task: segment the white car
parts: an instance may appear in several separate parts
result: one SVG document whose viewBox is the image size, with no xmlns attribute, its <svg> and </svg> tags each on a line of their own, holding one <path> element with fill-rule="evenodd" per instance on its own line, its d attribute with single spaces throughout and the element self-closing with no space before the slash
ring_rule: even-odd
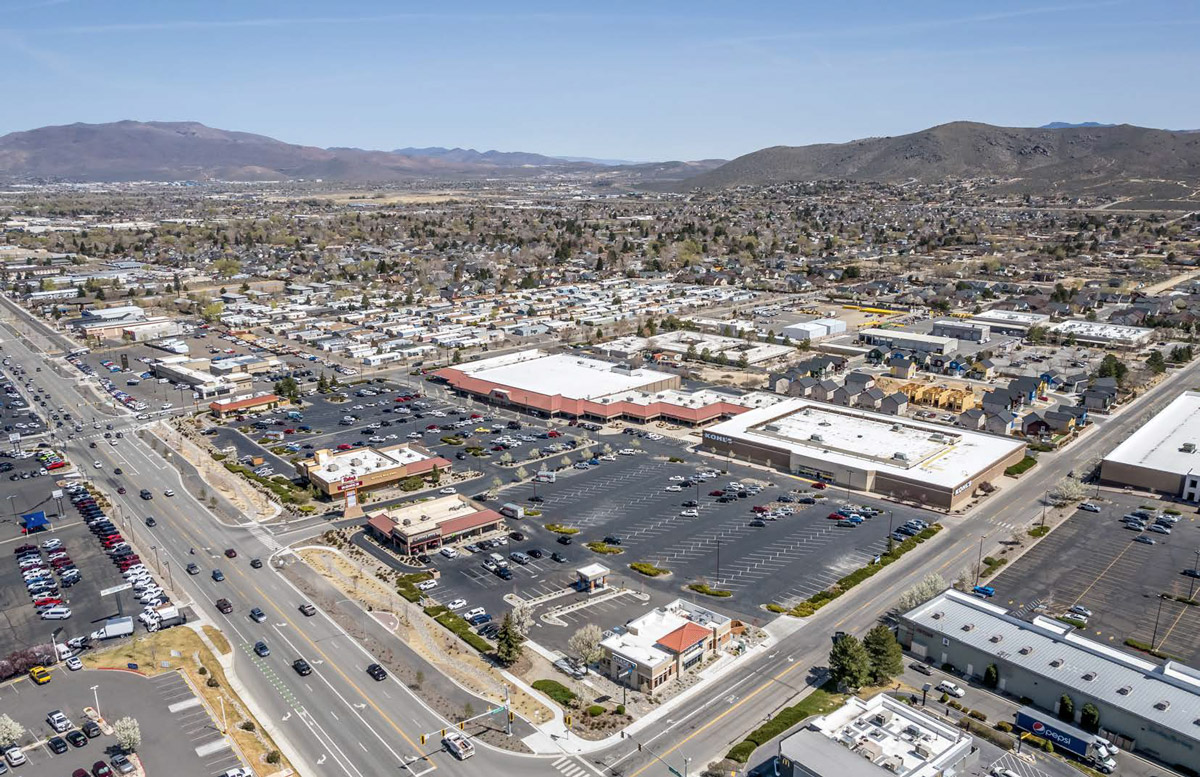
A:
<svg viewBox="0 0 1200 777">
<path fill-rule="evenodd" d="M 14 767 L 22 765 L 26 763 L 27 759 L 20 747 L 13 746 L 4 751 L 4 757 L 9 765 Z"/>
<path fill-rule="evenodd" d="M 168 489 L 164 491 L 164 496 L 168 497 L 172 497 L 176 494 L 175 493 L 172 489 Z"/>
<path fill-rule="evenodd" d="M 617 451 L 621 455 L 635 455 L 636 451 L 631 448 L 624 448 Z"/>
<path fill-rule="evenodd" d="M 936 689 L 945 693 L 950 696 L 957 698 L 961 698 L 965 696 L 965 691 L 955 683 L 947 680 L 944 680 L 937 685 Z"/>
<path fill-rule="evenodd" d="M 83 666 L 81 660 L 75 656 L 71 656 L 66 659 L 65 664 L 68 669 L 72 671 L 79 671 Z"/>
<path fill-rule="evenodd" d="M 44 550 L 50 551 L 58 549 L 62 547 L 62 542 L 58 539 L 51 539 L 41 543 L 41 548 Z"/>
<path fill-rule="evenodd" d="M 450 610 L 457 610 L 462 608 L 467 605 L 467 600 L 459 598 L 452 601 L 445 606 Z"/>
<path fill-rule="evenodd" d="M 476 607 L 463 613 L 462 616 L 465 620 L 470 620 L 476 617 L 486 614 L 486 610 L 482 607 Z"/>
<path fill-rule="evenodd" d="M 439 581 L 430 579 L 421 582 L 417 584 L 417 588 L 423 591 L 427 591 L 437 587 Z"/>
<path fill-rule="evenodd" d="M 100 461 L 94 461 L 92 466 L 96 469 L 101 469 L 102 465 Z"/>
<path fill-rule="evenodd" d="M 458 554 L 457 550 L 451 547 L 443 547 L 440 551 L 441 555 L 448 559 L 452 559 L 457 558 L 459 554 Z"/>
<path fill-rule="evenodd" d="M 70 618 L 72 613 L 70 608 L 62 606 L 55 606 L 41 613 L 40 617 L 44 620 L 64 620 Z"/>
<path fill-rule="evenodd" d="M 454 495 L 457 491 L 452 487 L 445 487 L 439 490 L 439 494 L 446 495 Z"/>
<path fill-rule="evenodd" d="M 679 475 L 674 475 L 669 478 L 670 482 L 675 482 L 677 483 L 686 480 L 685 476 Z"/>
<path fill-rule="evenodd" d="M 694 509 L 685 509 L 680 512 L 680 517 L 698 517 L 698 511 Z"/>
<path fill-rule="evenodd" d="M 672 492 L 681 492 L 684 488 L 676 483 L 665 488 L 665 491 Z"/>
</svg>

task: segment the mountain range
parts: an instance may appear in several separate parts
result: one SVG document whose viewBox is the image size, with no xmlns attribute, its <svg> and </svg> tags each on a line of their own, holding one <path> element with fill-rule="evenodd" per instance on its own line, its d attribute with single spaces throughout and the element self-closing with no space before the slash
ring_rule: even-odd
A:
<svg viewBox="0 0 1200 777">
<path fill-rule="evenodd" d="M 686 180 L 671 188 L 682 190 L 835 179 L 879 182 L 936 181 L 953 178 L 994 178 L 1018 181 L 1024 190 L 1074 190 L 1117 183 L 1135 178 L 1200 181 L 1200 133 L 1149 129 L 1125 124 L 1108 126 L 1070 126 L 1059 128 L 1009 128 L 969 122 L 953 122 L 902 136 L 861 139 L 846 143 L 770 147 L 737 158 L 709 172 Z"/>
<path fill-rule="evenodd" d="M 181 180 L 261 181 L 307 179 L 352 182 L 376 182 L 419 178 L 526 177 L 557 173 L 592 175 L 609 182 L 673 181 L 715 168 L 726 160 L 610 165 L 593 162 L 561 159 L 533 153 L 431 148 L 382 151 L 351 148 L 323 148 L 290 144 L 262 135 L 211 128 L 196 122 L 126 122 L 49 126 L 0 136 L 0 177 L 82 181 Z"/>
</svg>

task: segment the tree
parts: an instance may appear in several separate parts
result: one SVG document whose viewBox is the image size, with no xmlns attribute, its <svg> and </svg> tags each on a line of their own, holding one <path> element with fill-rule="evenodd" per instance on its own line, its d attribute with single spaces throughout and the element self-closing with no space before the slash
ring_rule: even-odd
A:
<svg viewBox="0 0 1200 777">
<path fill-rule="evenodd" d="M 898 607 L 902 612 L 906 612 L 931 599 L 949 587 L 946 581 L 939 573 L 929 573 L 918 584 L 903 592 L 898 601 Z"/>
<path fill-rule="evenodd" d="M 1058 482 L 1048 495 L 1051 504 L 1057 507 L 1061 507 L 1081 501 L 1086 495 L 1086 490 L 1082 482 L 1073 477 L 1065 477 Z"/>
<path fill-rule="evenodd" d="M 522 601 L 517 603 L 510 612 L 513 626 L 520 635 L 527 636 L 530 632 L 534 623 L 532 609 L 527 603 Z"/>
<path fill-rule="evenodd" d="M 586 624 L 575 631 L 569 639 L 567 645 L 568 649 L 582 664 L 587 665 L 599 659 L 604 654 L 599 646 L 604 634 L 597 624 Z"/>
<path fill-rule="evenodd" d="M 1100 721 L 1100 712 L 1096 706 L 1089 702 L 1083 705 L 1080 714 L 1080 727 L 1089 732 L 1096 733 L 1099 731 Z"/>
<path fill-rule="evenodd" d="M 430 479 L 433 485 L 437 485 L 440 484 L 441 476 L 441 472 L 439 467 L 435 465 L 432 469 L 430 475 Z"/>
<path fill-rule="evenodd" d="M 505 614 L 498 632 L 496 654 L 499 660 L 506 665 L 512 665 L 522 656 L 524 638 L 514 624 L 511 612 Z"/>
<path fill-rule="evenodd" d="M 1060 698 L 1058 706 L 1058 719 L 1068 722 L 1073 721 L 1075 708 L 1073 699 L 1067 694 L 1063 694 Z"/>
<path fill-rule="evenodd" d="M 321 373 L 318 380 L 317 387 L 318 392 L 325 393 L 329 391 L 329 384 L 327 379 L 324 373 Z"/>
<path fill-rule="evenodd" d="M 136 751 L 141 742 L 141 736 L 139 724 L 134 718 L 127 716 L 119 719 L 114 723 L 115 736 L 118 744 L 122 749 L 128 752 Z"/>
<path fill-rule="evenodd" d="M 1026 339 L 1033 344 L 1038 344 L 1045 341 L 1047 329 L 1043 326 L 1032 326 L 1027 332 Z"/>
<path fill-rule="evenodd" d="M 281 379 L 274 384 L 274 393 L 280 396 L 286 397 L 290 399 L 296 399 L 299 395 L 299 385 L 294 378 L 289 376 Z"/>
<path fill-rule="evenodd" d="M 1166 371 L 1166 363 L 1161 351 L 1154 349 L 1146 360 L 1147 367 L 1155 374 L 1161 374 Z"/>
<path fill-rule="evenodd" d="M 220 302 L 213 302 L 202 307 L 200 313 L 202 318 L 207 322 L 211 323 L 217 321 L 222 314 L 224 305 Z"/>
<path fill-rule="evenodd" d="M 903 672 L 903 655 L 902 650 L 891 629 L 885 625 L 879 624 L 869 631 L 863 641 L 863 645 L 870 658 L 872 675 L 875 682 L 880 683 Z"/>
<path fill-rule="evenodd" d="M 852 635 L 845 635 L 834 644 L 829 656 L 830 674 L 839 685 L 851 688 L 860 688 L 870 683 L 872 676 L 871 658 L 861 642 Z"/>
<path fill-rule="evenodd" d="M 22 739 L 25 733 L 25 729 L 23 725 L 16 721 L 6 714 L 0 714 L 0 746 L 7 747 L 15 745 Z"/>
<path fill-rule="evenodd" d="M 991 663 L 986 667 L 983 679 L 983 683 L 986 687 L 991 688 L 997 687 L 999 680 L 998 669 L 995 663 Z"/>
<path fill-rule="evenodd" d="M 1117 380 L 1118 385 L 1123 384 L 1129 368 L 1115 354 L 1107 354 L 1102 360 L 1097 372 L 1097 376 L 1102 378 L 1107 377 L 1111 377 Z"/>
</svg>

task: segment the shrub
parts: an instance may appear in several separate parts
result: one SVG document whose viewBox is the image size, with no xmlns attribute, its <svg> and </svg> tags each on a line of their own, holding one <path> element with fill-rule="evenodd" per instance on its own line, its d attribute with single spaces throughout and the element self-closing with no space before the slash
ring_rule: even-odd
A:
<svg viewBox="0 0 1200 777">
<path fill-rule="evenodd" d="M 549 523 L 544 525 L 544 528 L 552 532 L 565 535 L 573 535 L 579 533 L 580 529 L 556 523 Z"/>
<path fill-rule="evenodd" d="M 771 612 L 776 613 L 784 613 L 788 611 L 787 608 L 775 603 L 770 603 L 766 605 L 766 609 Z"/>
<path fill-rule="evenodd" d="M 473 631 L 470 626 L 464 619 L 449 611 L 444 606 L 431 606 L 424 608 L 425 614 L 453 633 L 480 653 L 486 653 L 491 650 L 491 646 L 488 642 Z"/>
<path fill-rule="evenodd" d="M 247 720 L 240 723 L 239 726 L 240 729 L 245 731 L 252 732 L 257 728 L 254 722 L 249 720 Z"/>
<path fill-rule="evenodd" d="M 964 716 L 958 722 L 959 727 L 1006 750 L 1012 750 L 1015 745 L 1013 738 L 1008 734 L 986 726 Z"/>
<path fill-rule="evenodd" d="M 594 704 L 588 707 L 586 711 L 589 717 L 598 717 L 604 714 L 605 709 L 602 705 Z"/>
<path fill-rule="evenodd" d="M 1027 471 L 1037 464 L 1037 459 L 1027 455 L 1020 461 L 1013 465 L 1005 469 L 1005 474 L 1014 477 Z"/>
<path fill-rule="evenodd" d="M 1029 529 L 1027 532 L 1028 535 L 1035 538 L 1039 538 L 1049 533 L 1051 527 L 1045 526 L 1040 526 Z"/>
<path fill-rule="evenodd" d="M 986 721 L 987 719 L 986 715 L 982 712 L 977 710 L 970 710 L 968 713 L 969 717 L 981 721 Z"/>
<path fill-rule="evenodd" d="M 603 555 L 617 555 L 624 552 L 622 548 L 610 545 L 601 541 L 594 541 L 586 544 L 585 547 L 595 553 Z"/>
<path fill-rule="evenodd" d="M 939 699 L 939 703 L 944 704 L 948 703 L 949 697 L 947 693 L 943 692 Z"/>
<path fill-rule="evenodd" d="M 727 753 L 726 758 L 745 764 L 758 746 L 755 743 L 745 740 L 736 745 Z"/>
<path fill-rule="evenodd" d="M 732 591 L 721 589 L 714 589 L 704 583 L 694 583 L 687 586 L 689 590 L 708 596 L 720 598 L 727 598 L 732 596 Z"/>
<path fill-rule="evenodd" d="M 215 688 L 219 686 L 218 680 L 214 677 L 209 676 L 206 681 L 206 685 L 211 688 Z"/>
<path fill-rule="evenodd" d="M 572 704 L 577 697 L 575 693 L 565 686 L 555 680 L 547 679 L 542 679 L 533 682 L 531 687 L 541 692 L 562 706 L 568 706 Z"/>
<path fill-rule="evenodd" d="M 647 562 L 634 562 L 629 565 L 632 570 L 647 576 L 655 577 L 667 574 L 669 570 L 659 567 Z"/>
<path fill-rule="evenodd" d="M 626 715 L 626 710 L 625 705 L 620 704 L 613 710 L 614 714 L 619 715 Z"/>
<path fill-rule="evenodd" d="M 1000 731 L 1007 733 L 1011 733 L 1013 730 L 1013 726 L 1010 722 L 1006 721 L 999 721 L 995 724 L 995 728 Z"/>
<path fill-rule="evenodd" d="M 272 750 L 266 754 L 265 759 L 267 763 L 272 765 L 280 763 L 281 759 L 281 753 L 277 750 Z"/>
</svg>

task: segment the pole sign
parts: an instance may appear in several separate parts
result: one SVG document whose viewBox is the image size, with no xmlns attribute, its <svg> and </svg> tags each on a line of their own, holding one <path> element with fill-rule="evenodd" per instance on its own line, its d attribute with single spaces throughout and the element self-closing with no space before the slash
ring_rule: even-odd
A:
<svg viewBox="0 0 1200 777">
<path fill-rule="evenodd" d="M 1056 748 L 1063 748 L 1083 758 L 1087 758 L 1090 741 L 1079 735 L 1083 732 L 1071 733 L 1067 729 L 1075 729 L 1055 721 L 1051 724 L 1044 721 L 1042 716 L 1038 715 L 1028 708 L 1024 708 L 1017 713 L 1016 725 L 1038 737 L 1052 742 Z"/>
</svg>

